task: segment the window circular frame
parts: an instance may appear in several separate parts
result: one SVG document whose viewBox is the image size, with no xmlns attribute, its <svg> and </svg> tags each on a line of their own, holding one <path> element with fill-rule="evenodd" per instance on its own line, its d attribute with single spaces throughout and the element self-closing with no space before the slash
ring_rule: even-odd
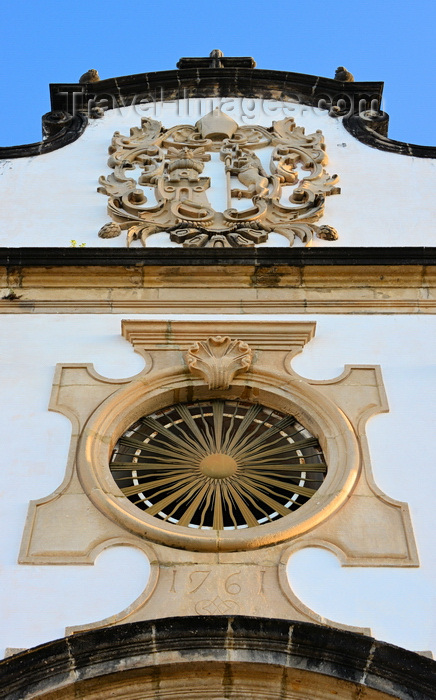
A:
<svg viewBox="0 0 436 700">
<path fill-rule="evenodd" d="M 169 546 L 196 551 L 237 551 L 255 549 L 288 541 L 307 532 L 335 512 L 347 499 L 355 484 L 359 470 L 359 451 L 354 432 L 347 418 L 329 399 L 308 384 L 290 384 L 286 386 L 273 381 L 271 376 L 250 379 L 250 386 L 237 380 L 226 391 L 211 391 L 201 382 L 186 381 L 185 374 L 164 385 L 155 381 L 146 387 L 143 382 L 133 382 L 110 397 L 91 415 L 81 435 L 77 456 L 78 475 L 85 492 L 97 508 L 110 519 L 132 533 L 153 542 Z M 222 398 L 262 404 L 278 411 L 292 415 L 318 439 L 328 465 L 326 478 L 313 497 L 297 510 L 274 521 L 251 528 L 232 530 L 205 530 L 182 527 L 147 514 L 126 498 L 117 485 L 111 473 L 109 465 L 112 452 L 117 441 L 130 426 L 143 416 L 177 403 L 215 399 Z"/>
</svg>

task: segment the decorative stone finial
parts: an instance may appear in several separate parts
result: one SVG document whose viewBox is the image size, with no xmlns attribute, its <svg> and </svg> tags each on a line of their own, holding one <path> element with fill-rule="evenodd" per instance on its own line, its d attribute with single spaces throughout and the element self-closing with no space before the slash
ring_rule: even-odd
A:
<svg viewBox="0 0 436 700">
<path fill-rule="evenodd" d="M 203 117 L 196 123 L 196 128 L 200 131 L 202 138 L 218 139 L 223 138 L 231 138 L 238 128 L 237 122 L 221 111 L 219 107 L 216 107 L 213 111 Z"/>
<path fill-rule="evenodd" d="M 323 240 L 332 241 L 337 240 L 339 237 L 337 230 L 333 227 L 328 225 L 323 225 L 316 228 L 316 233 L 317 237 Z"/>
<path fill-rule="evenodd" d="M 336 69 L 336 70 L 334 79 L 343 82 L 354 82 L 354 77 L 345 67 L 341 66 Z"/>
<path fill-rule="evenodd" d="M 222 62 L 219 59 L 223 57 L 224 55 L 222 51 L 218 49 L 215 49 L 211 51 L 210 55 L 209 55 L 212 60 L 210 64 L 211 69 L 212 68 L 222 68 L 223 66 Z"/>
<path fill-rule="evenodd" d="M 100 78 L 97 70 L 95 69 L 90 69 L 80 77 L 79 82 L 81 84 L 90 83 L 94 83 L 100 81 Z"/>
<path fill-rule="evenodd" d="M 110 222 L 101 227 L 98 233 L 98 236 L 105 239 L 117 237 L 121 234 L 121 228 L 118 223 L 114 222 Z"/>
</svg>

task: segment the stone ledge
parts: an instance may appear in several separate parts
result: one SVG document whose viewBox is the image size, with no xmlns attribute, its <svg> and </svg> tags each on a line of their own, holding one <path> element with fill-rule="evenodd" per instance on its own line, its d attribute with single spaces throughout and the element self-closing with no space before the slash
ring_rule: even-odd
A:
<svg viewBox="0 0 436 700">
<path fill-rule="evenodd" d="M 20 248 L 16 249 L 0 249 L 0 313 L 233 313 L 283 314 L 288 313 L 383 313 L 436 314 L 436 248 L 385 249 L 354 249 L 344 248 L 334 251 L 323 249 L 270 249 L 217 251 L 213 250 L 170 249 L 130 250 Z"/>
</svg>

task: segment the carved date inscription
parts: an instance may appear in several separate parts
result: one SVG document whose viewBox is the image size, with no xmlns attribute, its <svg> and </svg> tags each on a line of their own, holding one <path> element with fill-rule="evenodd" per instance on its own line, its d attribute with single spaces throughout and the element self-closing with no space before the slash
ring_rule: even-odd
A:
<svg viewBox="0 0 436 700">
<path fill-rule="evenodd" d="M 172 569 L 169 592 L 181 596 L 185 596 L 192 600 L 192 604 L 197 614 L 236 614 L 240 609 L 241 602 L 254 594 L 264 595 L 264 581 L 265 571 L 250 571 L 233 570 L 229 567 L 220 566 L 216 568 L 197 568 L 185 567 L 177 569 Z"/>
</svg>

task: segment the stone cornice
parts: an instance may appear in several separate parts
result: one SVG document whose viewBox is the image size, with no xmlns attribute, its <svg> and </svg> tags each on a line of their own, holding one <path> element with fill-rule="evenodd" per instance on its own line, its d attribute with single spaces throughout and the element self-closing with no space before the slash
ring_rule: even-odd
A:
<svg viewBox="0 0 436 700">
<path fill-rule="evenodd" d="M 269 247 L 224 249 L 220 248 L 184 248 L 180 247 L 162 248 L 120 248 L 89 247 L 77 248 L 45 247 L 22 247 L 0 248 L 0 266 L 11 267 L 95 266 L 99 267 L 118 266 L 214 266 L 218 265 L 268 267 L 280 265 L 300 267 L 311 266 L 409 266 L 413 265 L 432 266 L 436 265 L 436 247 L 350 247 L 337 246 L 333 247 L 303 247 L 299 248 Z"/>
<path fill-rule="evenodd" d="M 290 72 L 242 67 L 225 67 L 219 68 L 193 67 L 175 70 L 146 73 L 107 79 L 94 83 L 79 84 L 63 83 L 50 85 L 51 106 L 52 110 L 64 110 L 70 113 L 73 109 L 87 112 L 89 103 L 95 103 L 110 96 L 112 100 L 106 105 L 109 109 L 137 103 L 141 97 L 153 101 L 181 99 L 187 97 L 254 97 L 298 102 L 318 107 L 323 99 L 328 106 L 336 107 L 340 100 L 344 100 L 343 113 L 355 113 L 362 109 L 362 99 L 369 110 L 373 101 L 380 105 L 384 83 L 378 82 L 343 82 L 333 79 Z"/>
<path fill-rule="evenodd" d="M 393 140 L 387 137 L 387 129 L 389 117 L 385 112 L 374 112 L 368 111 L 361 114 L 351 114 L 344 117 L 343 123 L 348 132 L 355 138 L 366 145 L 376 149 L 392 153 L 422 158 L 436 158 L 436 147 L 432 146 L 419 145 Z"/>
<path fill-rule="evenodd" d="M 417 313 L 436 314 L 436 248 L 324 248 L 259 248 L 255 249 L 133 248 L 18 248 L 0 249 L 0 313 L 212 313 L 310 314 L 353 313 Z"/>
<path fill-rule="evenodd" d="M 78 113 L 74 116 L 68 114 L 64 124 L 62 124 L 58 130 L 54 129 L 51 135 L 39 142 L 5 147 L 0 147 L 0 159 L 10 159 L 35 156 L 50 152 L 61 148 L 73 142 L 79 138 L 87 126 L 88 120 L 85 114 Z M 44 114 L 43 121 L 44 128 L 44 117 L 49 116 Z M 64 116 L 66 114 L 60 113 Z"/>
</svg>

